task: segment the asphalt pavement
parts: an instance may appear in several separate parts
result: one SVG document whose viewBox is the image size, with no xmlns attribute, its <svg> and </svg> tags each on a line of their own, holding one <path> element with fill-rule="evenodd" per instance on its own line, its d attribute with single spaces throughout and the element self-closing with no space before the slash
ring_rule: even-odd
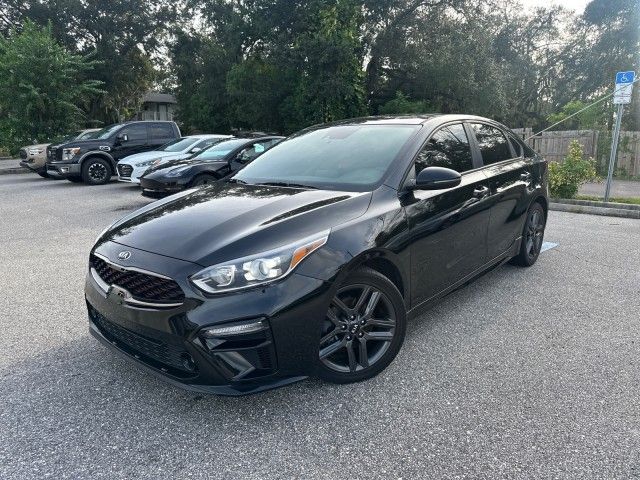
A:
<svg viewBox="0 0 640 480">
<path fill-rule="evenodd" d="M 95 188 L 27 175 L 0 175 L 0 479 L 222 478 L 226 479 L 309 478 L 523 478 L 640 478 L 640 221 L 551 211 L 546 239 L 559 245 L 543 253 L 532 269 L 502 266 L 445 299 L 410 324 L 403 349 L 387 371 L 367 382 L 338 386 L 310 379 L 281 389 L 247 397 L 229 398 L 186 393 L 157 379 L 107 350 L 89 335 L 82 291 L 89 248 L 102 229 L 120 216 L 149 202 L 133 186 L 115 183 Z"/>
</svg>

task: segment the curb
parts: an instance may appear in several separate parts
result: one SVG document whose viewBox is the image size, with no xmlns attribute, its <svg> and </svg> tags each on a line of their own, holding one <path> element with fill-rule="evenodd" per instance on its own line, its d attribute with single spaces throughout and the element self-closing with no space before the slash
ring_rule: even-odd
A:
<svg viewBox="0 0 640 480">
<path fill-rule="evenodd" d="M 7 174 L 21 174 L 28 173 L 32 171 L 27 168 L 23 167 L 10 167 L 8 168 L 0 168 L 0 175 Z"/>
<path fill-rule="evenodd" d="M 578 213 L 636 219 L 640 219 L 640 206 L 608 202 L 606 203 L 602 202 L 600 203 L 596 202 L 573 200 L 566 200 L 550 199 L 549 209 L 555 211 L 560 211 L 574 213 Z"/>
<path fill-rule="evenodd" d="M 610 202 L 587 200 L 572 199 L 568 199 L 550 198 L 550 202 L 565 204 L 598 207 L 613 208 L 635 210 L 640 210 L 640 204 L 633 204 Z"/>
</svg>

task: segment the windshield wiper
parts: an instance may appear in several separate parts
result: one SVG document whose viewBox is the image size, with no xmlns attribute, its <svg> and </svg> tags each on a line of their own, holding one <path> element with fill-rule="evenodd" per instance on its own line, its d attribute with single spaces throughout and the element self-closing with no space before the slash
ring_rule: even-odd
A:
<svg viewBox="0 0 640 480">
<path fill-rule="evenodd" d="M 278 187 L 278 186 L 295 188 L 312 189 L 318 189 L 318 187 L 303 184 L 284 182 L 265 182 L 263 183 L 257 183 L 254 185 L 269 186 L 273 186 Z"/>
</svg>

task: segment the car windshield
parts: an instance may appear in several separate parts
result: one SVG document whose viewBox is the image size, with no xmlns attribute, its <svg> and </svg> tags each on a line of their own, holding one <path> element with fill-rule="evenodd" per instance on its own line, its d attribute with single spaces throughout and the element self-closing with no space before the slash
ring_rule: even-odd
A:
<svg viewBox="0 0 640 480">
<path fill-rule="evenodd" d="M 111 125 L 104 128 L 96 132 L 95 131 L 95 136 L 92 138 L 101 139 L 105 139 L 109 137 L 117 130 L 123 125 L 119 124 L 114 124 L 116 125 Z"/>
<path fill-rule="evenodd" d="M 270 183 L 302 185 L 333 190 L 368 191 L 374 188 L 382 179 L 401 149 L 421 126 L 415 125 L 362 124 L 354 125 L 331 126 L 302 132 L 281 142 L 263 154 L 237 174 L 234 179 L 251 184 Z"/>
<path fill-rule="evenodd" d="M 201 139 L 189 137 L 183 137 L 171 141 L 165 144 L 156 150 L 160 151 L 171 152 L 180 152 L 186 150 Z"/>
<path fill-rule="evenodd" d="M 203 151 L 192 158 L 202 161 L 211 161 L 220 160 L 233 150 L 248 142 L 246 139 L 237 139 L 235 140 L 229 140 L 218 143 Z"/>
<path fill-rule="evenodd" d="M 96 138 L 96 133 L 97 135 L 98 131 L 92 131 L 88 132 L 83 132 L 85 133 L 79 132 L 76 138 L 78 139 L 83 139 L 81 140 Z"/>
</svg>

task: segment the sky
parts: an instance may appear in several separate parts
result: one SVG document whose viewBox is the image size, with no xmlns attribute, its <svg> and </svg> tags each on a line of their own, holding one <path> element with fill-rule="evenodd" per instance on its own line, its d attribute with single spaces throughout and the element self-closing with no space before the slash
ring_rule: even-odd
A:
<svg viewBox="0 0 640 480">
<path fill-rule="evenodd" d="M 584 11 L 585 6 L 589 3 L 590 0 L 521 0 L 522 4 L 526 7 L 533 8 L 541 6 L 557 5 L 561 5 L 570 10 L 573 10 L 580 14 Z"/>
</svg>

